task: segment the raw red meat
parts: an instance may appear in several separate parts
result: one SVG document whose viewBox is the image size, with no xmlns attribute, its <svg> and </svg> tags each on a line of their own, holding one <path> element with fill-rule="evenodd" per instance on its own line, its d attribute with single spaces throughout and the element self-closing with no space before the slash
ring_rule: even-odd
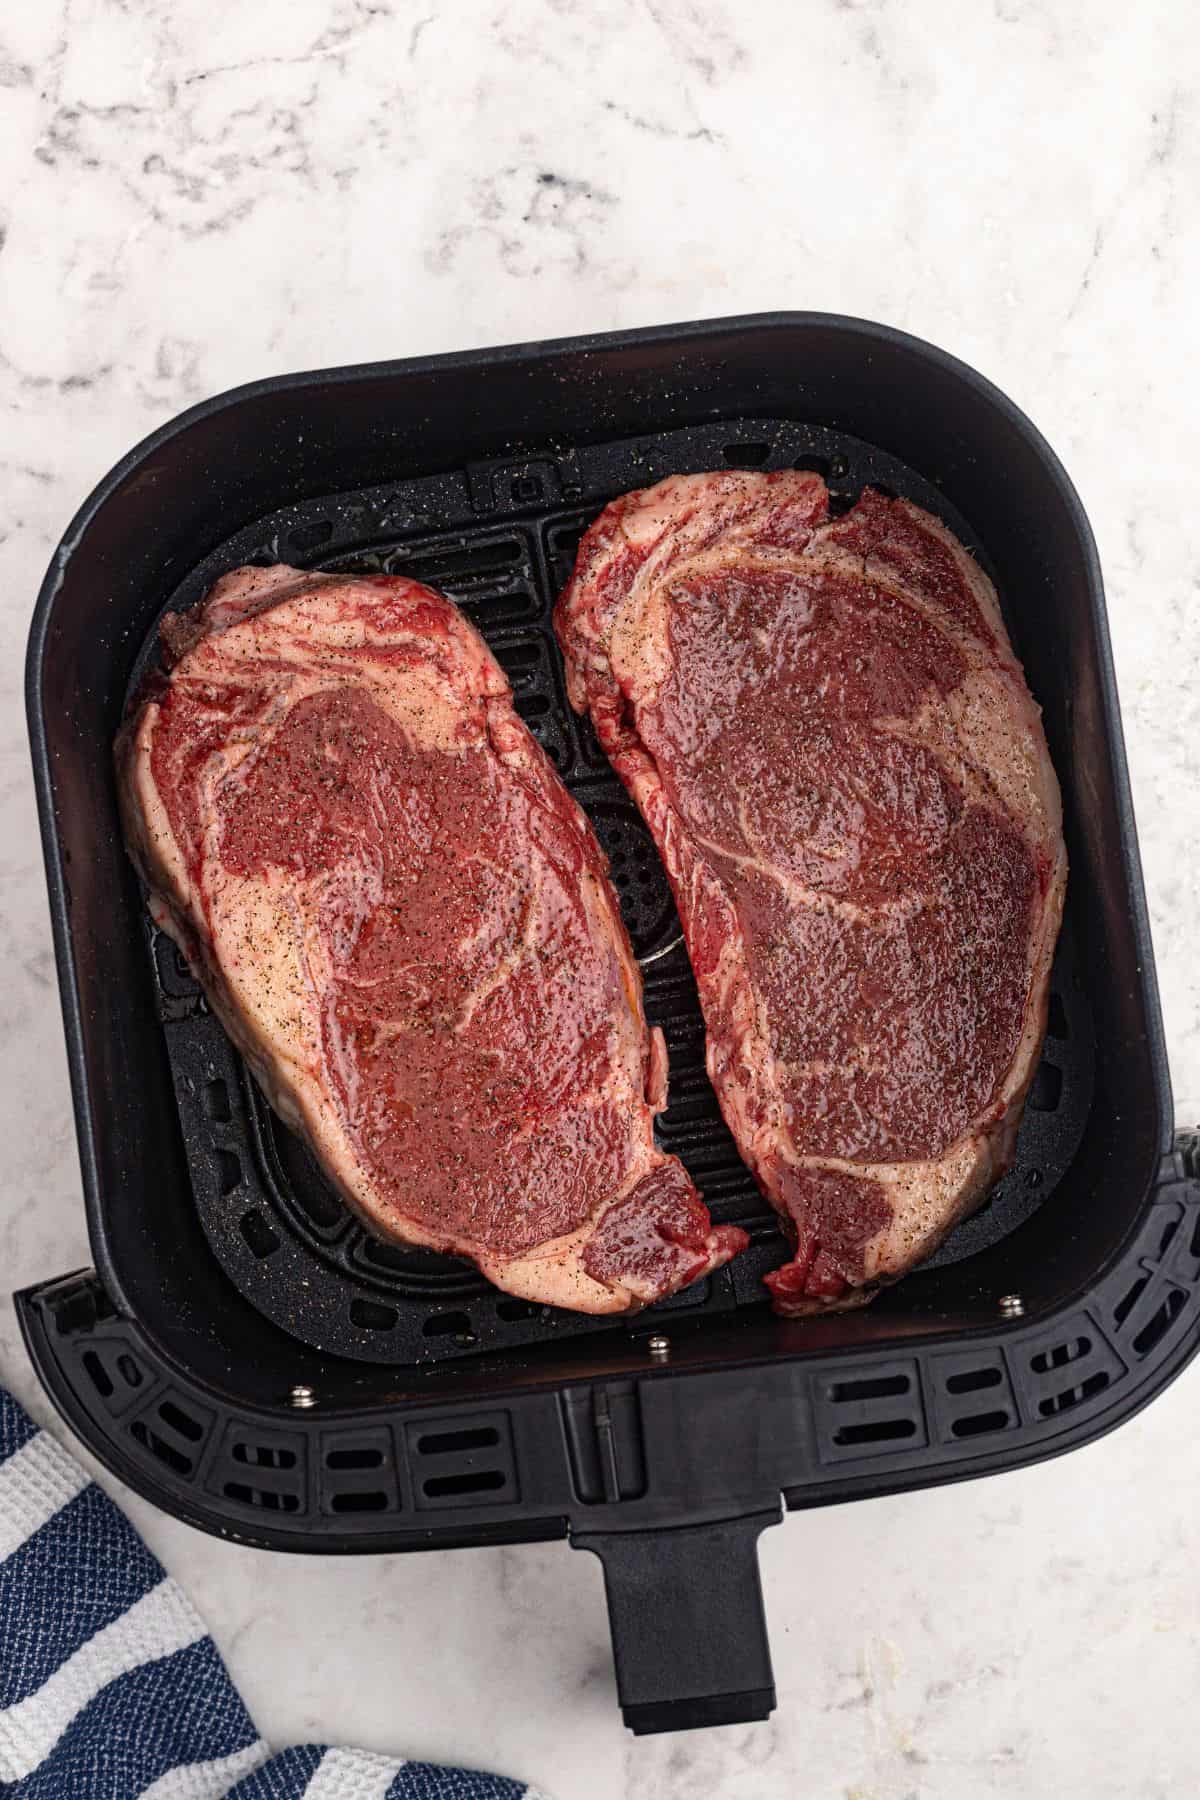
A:
<svg viewBox="0 0 1200 1800">
<path fill-rule="evenodd" d="M 1059 795 L 1038 715 L 1010 646 L 991 584 L 953 536 L 926 512 L 868 490 L 846 515 L 831 520 L 821 477 L 791 472 L 676 477 L 612 503 L 587 533 L 555 617 L 575 708 L 589 711 L 601 741 L 650 826 L 671 878 L 706 1016 L 709 1073 L 739 1147 L 795 1242 L 794 1260 L 768 1278 L 778 1309 L 792 1314 L 854 1303 L 924 1259 L 1006 1168 L 1044 1032 L 1048 982 L 1066 878 Z"/>
<path fill-rule="evenodd" d="M 515 711 L 506 678 L 482 640 L 448 600 L 407 579 L 308 575 L 283 567 L 237 570 L 218 583 L 200 610 L 163 624 L 172 667 L 141 696 L 116 745 L 128 844 L 149 888 L 153 917 L 181 945 L 215 1009 L 278 1113 L 308 1139 L 337 1190 L 376 1232 L 471 1258 L 499 1288 L 530 1299 L 599 1314 L 633 1309 L 691 1283 L 744 1247 L 741 1231 L 714 1228 L 684 1168 L 653 1145 L 652 1119 L 665 1103 L 666 1065 L 662 1034 L 646 1029 L 639 974 L 594 833 Z"/>
</svg>

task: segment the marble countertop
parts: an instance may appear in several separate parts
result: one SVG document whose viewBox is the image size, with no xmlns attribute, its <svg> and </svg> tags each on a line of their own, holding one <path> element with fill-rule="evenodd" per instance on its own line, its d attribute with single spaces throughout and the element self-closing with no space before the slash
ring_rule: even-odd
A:
<svg viewBox="0 0 1200 1800">
<path fill-rule="evenodd" d="M 170 5 L 169 0 L 0 0 L 0 136 L 8 178 L 0 195 L 0 693 L 5 1193 L 0 1211 L 4 1291 L 88 1261 L 21 700 L 21 664 L 32 598 L 51 549 L 79 499 L 132 442 L 197 398 L 270 372 L 686 318 L 801 306 L 869 315 L 925 335 L 977 365 L 1028 410 L 1066 459 L 1097 531 L 1105 573 L 1179 1118 L 1200 1120 L 1200 512 L 1200 371 L 1190 324 L 1200 272 L 1200 73 L 1192 10 L 1174 0 L 1005 0 L 954 9 L 932 0 L 335 0 Z M 278 1745 L 310 1736 L 494 1767 L 538 1781 L 562 1800 L 960 1799 L 970 1794 L 1167 1796 L 1194 1786 L 1200 1469 L 1197 1370 L 1114 1436 L 1051 1465 L 966 1486 L 797 1516 L 761 1543 L 781 1706 L 770 1725 L 639 1742 L 625 1735 L 614 1702 L 599 1565 L 558 1545 L 346 1562 L 271 1558 L 204 1537 L 122 1494 L 150 1542 L 205 1613 L 263 1732 Z M 0 1307 L 0 1376 L 47 1418 L 7 1305 Z"/>
</svg>

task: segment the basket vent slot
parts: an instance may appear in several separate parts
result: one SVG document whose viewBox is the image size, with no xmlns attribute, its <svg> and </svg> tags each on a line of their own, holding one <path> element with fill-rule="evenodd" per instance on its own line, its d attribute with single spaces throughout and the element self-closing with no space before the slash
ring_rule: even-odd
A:
<svg viewBox="0 0 1200 1800">
<path fill-rule="evenodd" d="M 966 1370 L 948 1377 L 946 1383 L 947 1392 L 956 1395 L 981 1391 L 1001 1385 L 1004 1379 L 1002 1370 L 996 1367 L 988 1367 L 971 1370 Z"/>
<path fill-rule="evenodd" d="M 245 1419 L 234 1418 L 227 1421 L 217 1455 L 213 1457 L 205 1476 L 205 1487 L 212 1493 L 261 1511 L 295 1514 L 305 1505 L 305 1443 L 301 1434 L 255 1426 Z"/>
<path fill-rule="evenodd" d="M 824 1461 L 839 1461 L 916 1449 L 928 1443 L 921 1387 L 915 1361 L 885 1363 L 835 1380 L 818 1380 L 814 1397 L 819 1454 Z"/>
<path fill-rule="evenodd" d="M 387 1510 L 389 1503 L 387 1494 L 380 1489 L 363 1491 L 347 1490 L 338 1491 L 331 1495 L 330 1504 L 332 1512 L 340 1514 L 349 1513 L 377 1513 Z"/>
<path fill-rule="evenodd" d="M 401 575 L 430 584 L 458 601 L 471 617 L 490 626 L 512 625 L 534 619 L 541 606 L 535 590 L 530 556 L 523 539 L 513 536 L 478 544 L 455 543 L 414 548 L 402 547 L 383 556 L 384 573 Z"/>
<path fill-rule="evenodd" d="M 371 1518 L 381 1513 L 401 1511 L 400 1484 L 395 1445 L 391 1434 L 385 1427 L 365 1427 L 356 1431 L 343 1431 L 324 1437 L 318 1479 L 321 1510 L 345 1520 L 359 1514 Z"/>
<path fill-rule="evenodd" d="M 842 1404 L 847 1402 L 887 1398 L 909 1393 L 912 1381 L 906 1374 L 891 1377 L 873 1378 L 837 1383 L 831 1387 L 831 1397 L 835 1404 Z"/>
<path fill-rule="evenodd" d="M 179 1475 L 191 1475 L 199 1462 L 213 1417 L 190 1404 L 184 1404 L 179 1394 L 167 1394 L 130 1424 L 130 1437 L 158 1462 Z"/>
<path fill-rule="evenodd" d="M 290 1469 L 296 1466 L 297 1457 L 294 1451 L 285 1447 L 235 1441 L 231 1451 L 233 1460 L 250 1467 L 280 1469 Z"/>
<path fill-rule="evenodd" d="M 130 1436 L 157 1461 L 179 1475 L 191 1475 L 198 1463 L 212 1422 L 211 1417 L 183 1404 L 178 1395 L 168 1395 L 159 1401 L 153 1411 L 144 1413 L 130 1424 Z"/>
<path fill-rule="evenodd" d="M 81 1349 L 80 1360 L 83 1372 L 110 1412 L 119 1413 L 131 1404 L 146 1378 L 140 1365 L 132 1354 L 112 1340 L 95 1340 Z"/>
<path fill-rule="evenodd" d="M 406 1435 L 417 1505 L 421 1509 L 466 1504 L 492 1504 L 519 1499 L 508 1412 L 481 1417 L 448 1419 L 437 1425 L 407 1426 Z"/>
<path fill-rule="evenodd" d="M 325 1466 L 332 1471 L 357 1471 L 377 1468 L 384 1462 L 383 1451 L 376 1447 L 364 1446 L 365 1447 L 338 1449 L 333 1447 L 326 1452 Z"/>
<path fill-rule="evenodd" d="M 499 1300 L 496 1305 L 497 1318 L 509 1323 L 515 1323 L 547 1317 L 550 1309 L 541 1303 L 509 1298 Z"/>
<path fill-rule="evenodd" d="M 508 677 L 515 692 L 535 679 L 544 665 L 541 641 L 535 640 L 500 646 L 494 653 Z"/>
<path fill-rule="evenodd" d="M 1182 1289 L 1172 1288 L 1154 1313 L 1133 1339 L 1133 1348 L 1136 1354 L 1145 1355 L 1157 1345 L 1174 1321 L 1183 1311 L 1187 1303 L 1187 1296 Z"/>
<path fill-rule="evenodd" d="M 552 587 L 556 593 L 562 589 L 572 572 L 585 529 L 591 520 L 559 520 L 548 525 L 544 540 Z M 587 760 L 598 766 L 607 767 L 607 760 L 593 736 L 589 722 L 584 720 L 582 734 L 586 749 Z"/>
<path fill-rule="evenodd" d="M 227 1123 L 231 1120 L 232 1114 L 228 1085 L 222 1078 L 215 1078 L 207 1083 L 204 1092 L 204 1106 L 209 1118 L 218 1123 Z"/>
<path fill-rule="evenodd" d="M 574 563 L 586 526 L 585 522 L 574 520 L 551 524 L 547 530 L 546 541 L 550 557 L 557 563 L 563 563 L 570 567 Z"/>
<path fill-rule="evenodd" d="M 1175 1309 L 1156 1333 L 1142 1340 L 1152 1316 L 1162 1307 L 1169 1291 L 1200 1282 L 1200 1218 L 1192 1226 L 1189 1243 L 1182 1230 L 1187 1213 L 1185 1207 L 1175 1202 L 1161 1201 L 1147 1213 L 1128 1262 L 1138 1272 L 1114 1308 L 1113 1317 L 1123 1336 L 1129 1336 L 1136 1354 L 1144 1354 L 1151 1349 L 1182 1308 L 1176 1300 L 1168 1303 Z"/>
<path fill-rule="evenodd" d="M 1124 1374 L 1124 1364 L 1086 1316 L 1080 1316 L 1062 1336 L 1044 1342 L 1029 1354 L 1028 1364 L 1031 1409 L 1042 1418 L 1057 1417 L 1099 1396 Z"/>
<path fill-rule="evenodd" d="M 511 580 L 515 571 L 526 562 L 524 546 L 518 537 L 507 537 L 480 545 L 400 551 L 388 558 L 388 572 L 402 574 L 456 594 L 499 581 Z"/>
<path fill-rule="evenodd" d="M 221 1147 L 215 1147 L 213 1152 L 220 1192 L 223 1197 L 233 1193 L 242 1182 L 242 1170 L 240 1158 L 234 1151 Z"/>
<path fill-rule="evenodd" d="M 974 1437 L 1009 1428 L 1013 1421 L 1008 1409 L 995 1409 L 988 1412 L 965 1415 L 953 1421 L 951 1427 L 952 1434 L 957 1438 Z"/>
<path fill-rule="evenodd" d="M 1018 1412 L 1006 1362 L 1002 1354 L 995 1351 L 957 1352 L 949 1351 L 934 1359 L 931 1378 L 938 1439 L 946 1445 L 1009 1429 L 1019 1424 Z"/>
<path fill-rule="evenodd" d="M 723 458 L 727 465 L 737 468 L 752 469 L 760 468 L 767 462 L 771 447 L 766 441 L 748 441 L 740 443 L 728 443 L 723 446 Z"/>
<path fill-rule="evenodd" d="M 179 1474 L 190 1474 L 194 1466 L 193 1459 L 165 1438 L 152 1430 L 143 1419 L 133 1422 L 130 1428 L 131 1434 L 137 1442 L 160 1462 Z"/>
<path fill-rule="evenodd" d="M 1114 1308 L 1114 1323 L 1119 1327 L 1123 1325 L 1146 1288 L 1150 1278 L 1148 1273 L 1142 1273 L 1134 1281 Z"/>
<path fill-rule="evenodd" d="M 452 1335 L 468 1339 L 473 1336 L 471 1319 L 467 1313 L 460 1311 L 436 1312 L 428 1316 L 423 1325 L 423 1334 L 427 1337 L 438 1337 Z"/>
<path fill-rule="evenodd" d="M 352 1323 L 362 1329 L 372 1331 L 386 1331 L 394 1329 L 398 1322 L 399 1314 L 395 1307 L 366 1299 L 361 1297 L 357 1297 L 350 1302 L 349 1313 Z"/>
<path fill-rule="evenodd" d="M 201 1441 L 205 1431 L 205 1426 L 189 1415 L 173 1401 L 167 1400 L 162 1403 L 158 1409 L 160 1419 L 177 1433 L 193 1443 Z"/>
<path fill-rule="evenodd" d="M 1147 1266 L 1151 1258 L 1160 1260 L 1176 1235 L 1182 1215 L 1178 1211 L 1164 1221 L 1162 1214 L 1148 1219 L 1140 1247 L 1143 1252 L 1142 1272 L 1131 1284 L 1115 1307 L 1113 1317 L 1122 1340 L 1128 1342 L 1133 1356 L 1144 1357 L 1155 1349 L 1187 1307 L 1187 1292 L 1178 1282 L 1196 1280 L 1196 1259 L 1177 1250 L 1170 1259 L 1169 1278 Z"/>
<path fill-rule="evenodd" d="M 243 1238 L 254 1256 L 260 1260 L 273 1254 L 280 1246 L 280 1239 L 262 1211 L 252 1208 L 242 1215 L 238 1225 Z"/>
<path fill-rule="evenodd" d="M 1048 1349 L 1040 1351 L 1031 1358 L 1031 1366 L 1035 1373 L 1046 1374 L 1088 1355 L 1092 1347 L 1091 1339 L 1086 1336 L 1080 1336 L 1064 1342 L 1057 1344 Z"/>
<path fill-rule="evenodd" d="M 243 1482 L 228 1481 L 224 1484 L 223 1491 L 226 1497 L 261 1510 L 290 1513 L 298 1512 L 300 1506 L 300 1498 L 296 1493 L 272 1488 L 258 1488 Z"/>
<path fill-rule="evenodd" d="M 417 1450 L 422 1455 L 444 1455 L 456 1452 L 495 1447 L 500 1441 L 500 1434 L 493 1425 L 471 1429 L 428 1434 L 417 1439 Z"/>
<path fill-rule="evenodd" d="M 104 1399 L 110 1398 L 115 1393 L 115 1385 L 98 1353 L 94 1349 L 83 1352 L 82 1361 L 97 1390 Z"/>
<path fill-rule="evenodd" d="M 510 680 L 516 711 L 559 767 L 565 768 L 571 759 L 564 701 L 554 669 L 548 641 L 539 633 L 517 642 L 498 645 L 496 654 Z M 480 623 L 501 623 L 490 599 Z"/>
<path fill-rule="evenodd" d="M 834 1443 L 840 1446 L 853 1446 L 878 1443 L 910 1438 L 916 1435 L 917 1427 L 915 1420 L 894 1418 L 885 1420 L 870 1421 L 839 1427 L 834 1434 Z"/>
<path fill-rule="evenodd" d="M 506 1484 L 506 1478 L 502 1470 L 464 1471 L 456 1474 L 428 1477 L 424 1480 L 422 1490 L 424 1496 L 429 1499 L 461 1497 L 502 1489 Z"/>
<path fill-rule="evenodd" d="M 1039 1413 L 1044 1417 L 1056 1415 L 1074 1407 L 1104 1391 L 1110 1384 L 1110 1377 L 1106 1372 L 1096 1371 L 1075 1386 L 1059 1390 L 1043 1399 L 1039 1404 Z"/>
</svg>

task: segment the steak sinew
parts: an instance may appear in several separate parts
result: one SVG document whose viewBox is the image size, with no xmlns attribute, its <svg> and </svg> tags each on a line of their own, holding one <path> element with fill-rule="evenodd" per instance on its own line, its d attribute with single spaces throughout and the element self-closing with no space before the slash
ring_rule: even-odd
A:
<svg viewBox="0 0 1200 1800">
<path fill-rule="evenodd" d="M 706 1017 L 709 1074 L 740 1149 L 795 1244 L 794 1259 L 767 1278 L 778 1310 L 795 1314 L 858 1302 L 926 1257 L 1010 1164 L 1026 1092 L 1038 1059 L 1066 875 L 1059 794 L 1039 719 L 986 577 L 949 531 L 914 505 L 867 490 L 845 515 L 831 520 L 821 477 L 794 472 L 676 477 L 612 503 L 588 531 L 555 617 L 574 707 L 590 713 L 601 742 L 648 821 L 672 882 Z"/>
<path fill-rule="evenodd" d="M 152 678 L 122 730 L 116 752 L 127 842 L 149 889 L 152 916 L 180 944 L 215 1010 L 282 1119 L 305 1136 L 345 1200 L 379 1234 L 471 1258 L 499 1288 L 529 1299 L 597 1313 L 632 1309 L 678 1289 L 724 1262 L 746 1243 L 741 1231 L 714 1227 L 682 1165 L 655 1148 L 652 1117 L 665 1104 L 666 1060 L 661 1034 L 646 1029 L 638 970 L 593 831 L 514 710 L 508 682 L 483 640 L 448 600 L 409 580 L 304 574 L 283 566 L 235 571 L 216 584 L 199 611 L 163 622 L 168 674 Z"/>
</svg>

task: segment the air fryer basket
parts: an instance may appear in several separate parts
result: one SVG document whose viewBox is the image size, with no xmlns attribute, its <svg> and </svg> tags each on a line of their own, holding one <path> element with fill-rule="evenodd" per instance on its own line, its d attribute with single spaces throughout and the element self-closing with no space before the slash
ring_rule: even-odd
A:
<svg viewBox="0 0 1200 1800">
<path fill-rule="evenodd" d="M 207 402 L 149 439 L 102 484 L 71 527 L 46 580 L 30 639 L 29 711 L 96 1274 L 66 1277 L 18 1297 L 27 1338 L 47 1388 L 96 1453 L 144 1493 L 193 1522 L 258 1543 L 305 1550 L 408 1548 L 567 1534 L 603 1559 L 625 1719 L 639 1731 L 764 1716 L 774 1702 L 753 1544 L 781 1509 L 1008 1467 L 1096 1435 L 1147 1399 L 1196 1347 L 1200 1198 L 1188 1145 L 1170 1147 L 1169 1096 L 1095 550 L 1074 490 L 1029 422 L 981 378 L 925 344 L 861 321 L 782 315 L 286 378 Z M 703 1069 L 702 1024 L 669 893 L 646 834 L 589 732 L 567 709 L 548 613 L 584 525 L 613 495 L 677 469 L 819 467 L 839 507 L 869 481 L 939 512 L 995 576 L 1063 784 L 1071 880 L 1046 1044 L 1011 1175 L 927 1267 L 861 1314 L 785 1324 L 768 1315 L 760 1276 L 785 1253 L 720 1121 Z M 598 826 L 646 976 L 648 1008 L 671 1042 L 672 1097 L 662 1139 L 689 1164 L 718 1218 L 747 1224 L 753 1245 L 734 1265 L 631 1322 L 589 1320 L 508 1299 L 454 1260 L 376 1245 L 349 1219 L 302 1146 L 273 1119 L 168 942 L 150 931 L 118 832 L 108 750 L 128 690 L 154 652 L 156 621 L 239 561 L 411 572 L 458 597 L 492 642 L 528 721 Z M 719 1644 L 698 1628 L 718 1580 L 727 1630 Z"/>
<path fill-rule="evenodd" d="M 789 1253 L 725 1126 L 705 1071 L 703 1019 L 668 884 L 650 837 L 586 722 L 571 717 L 553 638 L 550 614 L 596 504 L 570 505 L 574 490 L 611 497 L 660 472 L 728 466 L 817 468 L 831 482 L 834 511 L 848 506 L 867 481 L 938 511 L 965 541 L 971 530 L 933 485 L 887 454 L 848 436 L 792 421 L 759 419 L 693 426 L 577 451 L 565 497 L 530 466 L 516 475 L 525 505 L 505 523 L 478 521 L 478 496 L 439 475 L 290 505 L 217 546 L 163 602 L 174 612 L 196 603 L 217 576 L 240 563 L 286 559 L 327 569 L 413 574 L 451 593 L 483 629 L 513 685 L 517 707 L 597 826 L 644 973 L 649 1016 L 666 1030 L 671 1053 L 671 1104 L 658 1126 L 662 1144 L 684 1157 L 719 1222 L 739 1222 L 753 1235 L 754 1251 L 645 1315 L 643 1330 L 763 1304 L 762 1274 Z M 377 1242 L 354 1220 L 322 1177 L 310 1152 L 274 1117 L 211 1013 L 171 940 L 148 930 L 155 985 L 199 1219 L 222 1268 L 252 1305 L 315 1348 L 388 1364 L 439 1361 L 629 1327 L 504 1297 L 462 1262 Z M 1030 1094 L 1015 1167 L 989 1200 L 932 1260 L 937 1267 L 980 1253 L 1050 1199 L 1080 1145 L 1091 1101 L 1094 1043 L 1087 994 L 1076 968 L 1069 919 L 1053 975 L 1047 1048 Z M 159 655 L 155 625 L 132 668 L 131 689 Z M 415 537 L 400 526 L 433 514 L 441 530 Z"/>
</svg>

